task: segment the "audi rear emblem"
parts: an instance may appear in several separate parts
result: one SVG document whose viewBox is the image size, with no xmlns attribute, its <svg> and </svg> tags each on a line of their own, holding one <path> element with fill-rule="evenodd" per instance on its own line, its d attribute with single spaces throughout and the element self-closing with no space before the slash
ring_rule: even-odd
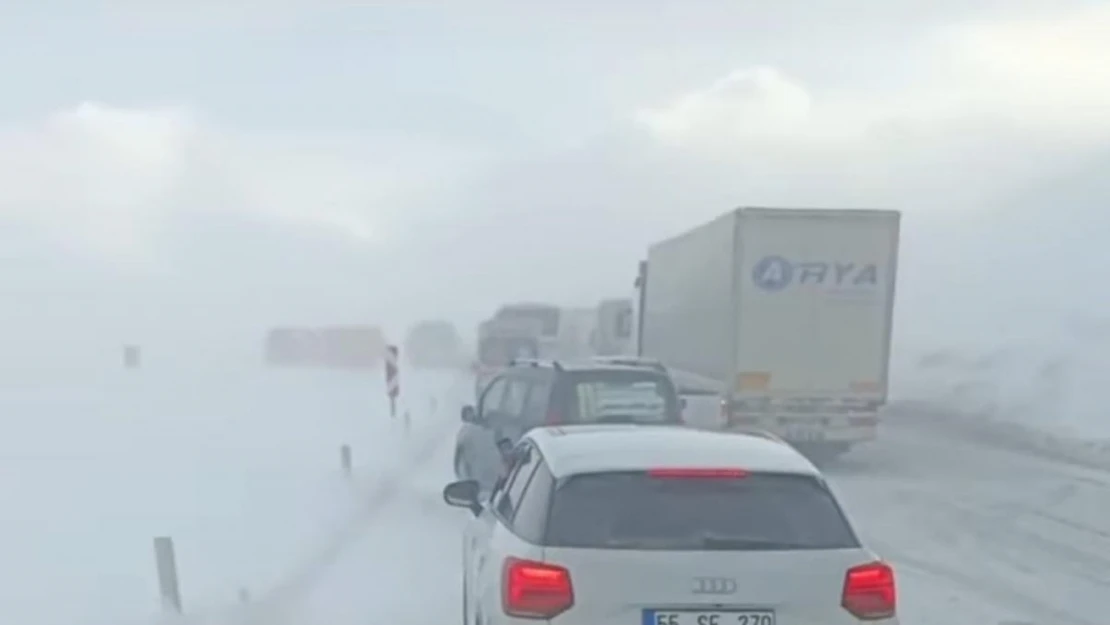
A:
<svg viewBox="0 0 1110 625">
<path fill-rule="evenodd" d="M 738 589 L 738 585 L 735 579 L 720 577 L 698 577 L 693 579 L 693 594 L 712 595 L 727 595 L 736 593 Z"/>
</svg>

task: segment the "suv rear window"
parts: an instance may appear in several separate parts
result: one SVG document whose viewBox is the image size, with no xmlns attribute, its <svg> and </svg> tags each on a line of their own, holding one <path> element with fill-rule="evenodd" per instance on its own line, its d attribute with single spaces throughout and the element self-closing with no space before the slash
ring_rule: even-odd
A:
<svg viewBox="0 0 1110 625">
<path fill-rule="evenodd" d="M 539 355 L 536 340 L 524 338 L 490 337 L 482 340 L 479 346 L 479 362 L 488 366 L 505 366 L 515 358 L 535 358 Z"/>
<path fill-rule="evenodd" d="M 570 377 L 567 389 L 569 393 L 564 397 L 568 423 L 634 422 L 639 423 L 681 423 L 681 416 L 675 389 L 669 378 L 652 371 L 599 371 L 577 372 Z"/>
<path fill-rule="evenodd" d="M 554 547 L 653 550 L 808 550 L 858 548 L 859 542 L 831 493 L 816 479 L 811 476 L 761 473 L 739 478 L 655 478 L 643 472 L 614 472 L 576 475 L 559 484 L 552 501 L 544 544 Z"/>
</svg>

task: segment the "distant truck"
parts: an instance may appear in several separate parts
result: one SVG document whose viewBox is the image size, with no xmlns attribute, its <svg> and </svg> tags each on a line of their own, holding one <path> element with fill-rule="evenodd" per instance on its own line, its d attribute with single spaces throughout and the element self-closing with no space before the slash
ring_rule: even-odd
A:
<svg viewBox="0 0 1110 625">
<path fill-rule="evenodd" d="M 631 298 L 613 298 L 600 301 L 596 309 L 596 323 L 590 338 L 590 346 L 593 355 L 606 357 L 624 355 L 629 355 L 633 348 L 633 302 Z"/>
<path fill-rule="evenodd" d="M 592 357 L 591 339 L 598 321 L 598 311 L 593 307 L 570 308 L 544 303 L 516 303 L 502 305 L 494 314 L 491 321 L 502 324 L 523 323 L 533 324 L 538 353 L 535 357 L 556 360 L 575 360 Z"/>
<path fill-rule="evenodd" d="M 492 377 L 515 358 L 541 358 L 539 337 L 542 332 L 542 324 L 540 320 L 525 318 L 503 318 L 499 319 L 495 317 L 482 322 L 478 328 L 477 354 L 473 367 L 476 394 L 478 395 Z"/>
<path fill-rule="evenodd" d="M 417 368 L 434 368 L 438 369 L 455 368 L 466 362 L 462 359 L 462 340 L 456 327 L 451 322 L 440 320 L 426 320 L 414 324 L 409 330 L 406 336 L 403 353 L 408 363 Z"/>
<path fill-rule="evenodd" d="M 514 332 L 524 332 L 532 334 L 537 342 L 539 352 L 535 357 L 551 358 L 558 340 L 563 310 L 555 304 L 527 302 L 523 303 L 504 304 L 497 309 L 487 323 L 496 325 L 502 329 L 509 329 Z"/>
<path fill-rule="evenodd" d="M 679 386 L 693 394 L 717 396 L 720 401 L 719 428 L 761 428 L 782 437 L 815 459 L 829 459 L 877 436 L 879 410 L 887 400 L 888 378 L 900 228 L 899 211 L 742 208 L 728 213 L 683 234 L 650 246 L 638 278 L 635 354 L 663 361 Z"/>
</svg>

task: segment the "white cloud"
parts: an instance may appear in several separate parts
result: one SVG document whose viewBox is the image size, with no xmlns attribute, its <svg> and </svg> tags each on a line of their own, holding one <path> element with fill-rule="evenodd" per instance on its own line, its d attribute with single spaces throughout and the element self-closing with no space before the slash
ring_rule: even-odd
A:
<svg viewBox="0 0 1110 625">
<path fill-rule="evenodd" d="M 914 76 L 911 89 L 891 91 L 832 91 L 816 94 L 775 68 L 761 67 L 737 70 L 706 88 L 682 96 L 667 106 L 638 112 L 636 117 L 661 136 L 674 140 L 682 135 L 688 140 L 709 135 L 712 130 L 741 136 L 773 134 L 788 137 L 812 135 L 822 136 L 867 133 L 883 123 L 893 121 L 932 124 L 988 117 L 999 123 L 1015 123 L 1030 131 L 1071 131 L 1089 137 L 1094 130 L 1104 139 L 1110 132 L 1110 118 L 1103 114 L 1110 101 L 1110 75 L 1104 70 L 1110 62 L 1110 40 L 1104 36 L 1110 26 L 1110 7 L 1103 4 L 1062 13 L 1044 14 L 1001 20 L 964 22 L 934 31 L 916 54 L 929 60 L 920 74 Z"/>
<path fill-rule="evenodd" d="M 352 141 L 281 136 L 252 136 L 221 129 L 184 107 L 128 109 L 90 102 L 47 116 L 33 124 L 0 130 L 0 223 L 36 226 L 70 249 L 130 266 L 156 266 L 160 261 L 160 238 L 172 221 L 197 214 L 226 213 L 292 227 L 305 226 L 329 229 L 350 238 L 352 243 L 380 240 L 403 219 L 403 200 L 441 182 L 463 174 L 482 156 L 425 141 L 384 138 L 362 146 Z"/>
<path fill-rule="evenodd" d="M 1036 14 L 1022 18 L 998 22 L 965 24 L 942 32 L 937 38 L 936 44 L 952 74 L 960 77 L 966 87 L 995 108 L 1006 112 L 1022 123 L 1068 132 L 1073 138 L 1097 133 L 1103 139 L 1110 130 L 1110 119 L 1104 113 L 1110 105 L 1110 75 L 1106 71 L 1110 58 L 1110 8 L 1103 3 L 1063 14 Z"/>
<path fill-rule="evenodd" d="M 1110 76 L 1104 69 L 1110 61 L 1110 9 L 1103 7 L 1003 21 L 967 22 L 935 31 L 916 53 L 928 61 L 908 89 L 817 90 L 772 67 L 736 70 L 708 87 L 678 97 L 668 104 L 635 112 L 633 119 L 664 144 L 684 151 L 688 157 L 724 163 L 761 181 L 753 185 L 745 179 L 747 196 L 765 200 L 788 198 L 805 203 L 851 202 L 920 207 L 923 199 L 943 192 L 945 199 L 928 208 L 963 208 L 983 205 L 1012 190 L 1015 181 L 1050 178 L 1075 166 L 1110 141 Z M 807 191 L 788 188 L 805 178 Z"/>
<path fill-rule="evenodd" d="M 489 157 L 420 137 L 347 137 L 261 136 L 223 127 L 190 108 L 130 109 L 88 103 L 0 133 L 0 224 L 39 228 L 72 248 L 131 267 L 177 263 L 191 243 L 197 256 L 215 253 L 215 243 L 187 239 L 222 231 L 220 259 L 196 263 L 212 274 L 238 261 L 220 288 L 255 287 L 263 275 L 274 295 L 264 306 L 284 312 L 295 304 L 356 317 L 379 305 L 401 318 L 400 303 L 430 314 L 466 310 L 479 315 L 503 298 L 546 298 L 575 303 L 628 292 L 629 276 L 647 244 L 739 204 L 892 206 L 915 214 L 907 222 L 907 254 L 939 268 L 924 276 L 942 286 L 963 264 L 976 266 L 975 279 L 989 280 L 1008 271 L 1014 252 L 985 269 L 973 256 L 976 240 L 968 234 L 963 257 L 919 253 L 934 235 L 918 235 L 921 211 L 993 206 L 1083 162 L 1106 143 L 1109 131 L 1106 63 L 1107 10 L 1031 19 L 963 23 L 896 47 L 883 40 L 865 48 L 888 46 L 890 55 L 912 57 L 913 75 L 878 76 L 868 86 L 822 86 L 767 64 L 776 56 L 755 49 L 727 49 L 756 61 L 700 89 L 632 114 L 633 125 L 561 153 L 506 159 L 489 180 L 469 180 Z M 548 96 L 545 107 L 520 113 L 531 121 L 557 116 L 567 102 Z M 328 272 L 331 291 L 308 297 L 295 290 Z M 813 53 L 839 60 L 861 55 L 828 47 L 833 39 L 823 37 Z M 394 247 L 374 260 L 348 252 Z M 523 44 L 513 61 L 526 66 L 532 50 Z M 273 272 L 274 257 L 284 254 L 292 260 Z M 963 218 L 948 214 L 946 223 L 958 228 Z M 192 218 L 204 223 L 192 229 L 180 227 Z M 991 232 L 996 220 L 975 226 Z M 961 283 L 970 293 L 975 287 L 966 276 Z M 298 261 L 306 268 L 292 279 Z"/>
<path fill-rule="evenodd" d="M 0 220 L 30 222 L 50 229 L 67 243 L 80 243 L 96 250 L 130 257 L 140 254 L 153 223 L 161 196 L 176 185 L 185 167 L 185 151 L 193 130 L 192 119 L 182 110 L 122 111 L 88 103 L 50 116 L 34 127 L 9 129 L 0 136 Z"/>
<path fill-rule="evenodd" d="M 663 140 L 677 142 L 693 140 L 708 141 L 735 139 L 740 137 L 790 134 L 807 125 L 811 118 L 813 104 L 811 95 L 801 86 L 769 67 L 736 70 L 705 89 L 684 95 L 668 108 L 639 111 L 635 118 L 657 133 Z"/>
</svg>

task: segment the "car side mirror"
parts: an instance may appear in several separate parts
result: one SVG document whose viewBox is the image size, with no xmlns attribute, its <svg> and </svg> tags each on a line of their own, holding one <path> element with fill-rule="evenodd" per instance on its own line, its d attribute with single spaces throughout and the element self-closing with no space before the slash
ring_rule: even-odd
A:
<svg viewBox="0 0 1110 625">
<path fill-rule="evenodd" d="M 450 483 L 445 486 L 442 493 L 444 501 L 449 505 L 455 507 L 468 508 L 476 517 L 480 514 L 483 508 L 480 500 L 480 486 L 478 482 L 474 480 L 463 480 Z"/>
<path fill-rule="evenodd" d="M 479 420 L 478 413 L 475 407 L 471 405 L 465 405 L 461 410 L 461 420 L 465 423 L 477 424 Z"/>
<path fill-rule="evenodd" d="M 514 446 L 512 441 L 507 438 L 501 438 L 496 443 L 498 451 L 505 462 L 507 466 L 514 457 Z"/>
</svg>

